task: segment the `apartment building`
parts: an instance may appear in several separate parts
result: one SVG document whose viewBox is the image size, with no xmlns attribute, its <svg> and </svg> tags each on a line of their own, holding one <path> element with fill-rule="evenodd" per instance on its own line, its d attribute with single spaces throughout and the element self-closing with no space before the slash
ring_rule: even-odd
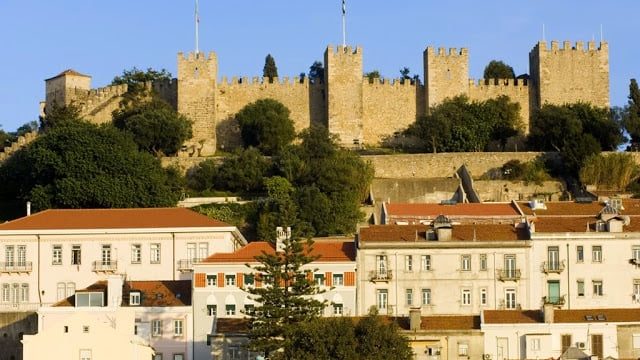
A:
<svg viewBox="0 0 640 360">
<path fill-rule="evenodd" d="M 112 274 L 120 274 L 131 280 L 190 280 L 193 264 L 212 253 L 223 252 L 232 252 L 246 244 L 246 240 L 235 227 L 182 208 L 152 208 L 148 209 L 108 209 L 48 210 L 5 223 L 0 225 L 0 311 L 36 310 L 40 305 L 51 304 L 74 294 L 76 290 L 105 279 Z"/>
</svg>

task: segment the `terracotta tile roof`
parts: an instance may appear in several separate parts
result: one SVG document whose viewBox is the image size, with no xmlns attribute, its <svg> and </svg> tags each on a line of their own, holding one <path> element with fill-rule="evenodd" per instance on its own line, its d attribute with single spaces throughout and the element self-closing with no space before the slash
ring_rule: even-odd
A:
<svg viewBox="0 0 640 360">
<path fill-rule="evenodd" d="M 486 310 L 483 312 L 484 318 L 484 323 L 489 324 L 510 324 L 533 323 L 544 323 L 544 317 L 542 311 L 538 310 L 525 310 L 521 311 L 515 310 Z"/>
<path fill-rule="evenodd" d="M 229 227 L 226 223 L 212 219 L 191 210 L 183 208 L 135 208 L 131 209 L 51 209 L 1 224 L 0 231 L 5 230 L 65 230 L 88 229 L 118 229 L 141 228 L 174 228 L 197 227 Z"/>
<path fill-rule="evenodd" d="M 356 252 L 355 248 L 355 244 L 353 240 L 315 240 L 310 255 L 319 257 L 316 262 L 353 261 L 355 261 Z M 273 254 L 275 251 L 275 246 L 268 242 L 252 242 L 232 253 L 217 253 L 210 256 L 201 262 L 206 263 L 243 263 L 255 261 L 255 257 L 264 253 Z"/>
<path fill-rule="evenodd" d="M 534 219 L 535 229 L 535 233 L 556 233 L 571 232 L 582 233 L 587 232 L 587 227 L 589 232 L 596 232 L 596 227 L 595 225 L 598 219 L 594 216 L 586 217 L 538 217 Z M 629 225 L 623 226 L 623 232 L 640 232 L 640 217 L 635 216 L 631 216 Z"/>
<path fill-rule="evenodd" d="M 216 321 L 216 333 L 220 334 L 229 333 L 247 333 L 249 330 L 249 319 L 227 318 L 218 318 Z"/>
<path fill-rule="evenodd" d="M 86 77 L 91 78 L 91 76 L 80 73 L 72 69 L 67 69 L 59 73 L 59 74 L 47 79 L 45 79 L 45 81 L 57 78 L 63 76 L 68 75 Z"/>
<path fill-rule="evenodd" d="M 133 291 L 139 291 L 141 294 L 141 307 L 159 307 L 182 306 L 191 306 L 191 280 L 169 280 L 167 281 L 126 281 L 123 287 L 123 293 L 122 306 L 129 306 L 129 294 Z M 108 290 L 107 281 L 99 281 L 83 289 L 76 290 L 76 293 L 90 292 L 101 292 L 105 294 L 104 299 L 108 299 L 107 292 Z M 75 296 L 71 296 L 54 304 L 54 307 L 75 307 Z"/>
<path fill-rule="evenodd" d="M 573 323 L 596 322 L 640 322 L 640 309 L 636 308 L 621 309 L 610 308 L 606 309 L 591 309 L 569 310 L 554 310 L 554 323 Z M 587 320 L 586 316 L 592 316 L 594 320 Z M 598 315 L 604 316 L 599 318 L 598 320 Z"/>
<path fill-rule="evenodd" d="M 421 330 L 467 330 L 480 329 L 480 316 L 428 316 L 422 317 L 421 324 Z"/>
<path fill-rule="evenodd" d="M 389 214 L 395 217 L 411 217 L 434 218 L 441 214 L 451 218 L 462 217 L 517 217 L 522 216 L 512 203 L 461 203 L 453 205 L 432 204 L 424 203 L 386 203 L 385 205 Z"/>
<path fill-rule="evenodd" d="M 558 201 L 556 202 L 545 202 L 546 210 L 532 210 L 528 202 L 519 202 L 518 204 L 522 210 L 527 215 L 532 216 L 534 215 L 539 217 L 546 216 L 595 216 L 601 211 L 605 204 L 601 202 L 595 201 L 591 203 L 579 203 L 571 201 Z M 620 214 L 625 215 L 640 215 L 640 199 L 623 199 L 622 203 L 624 210 L 620 211 Z"/>
<path fill-rule="evenodd" d="M 504 241 L 527 240 L 529 235 L 524 228 L 520 228 L 516 229 L 513 225 L 501 224 L 475 224 L 473 225 L 466 224 L 462 225 L 453 225 L 452 230 L 452 241 L 475 241 L 494 241 Z M 375 225 L 360 229 L 359 240 L 363 242 L 389 241 L 406 242 L 410 242 L 425 241 L 427 237 L 427 232 L 431 230 L 431 226 L 423 225 Z"/>
</svg>

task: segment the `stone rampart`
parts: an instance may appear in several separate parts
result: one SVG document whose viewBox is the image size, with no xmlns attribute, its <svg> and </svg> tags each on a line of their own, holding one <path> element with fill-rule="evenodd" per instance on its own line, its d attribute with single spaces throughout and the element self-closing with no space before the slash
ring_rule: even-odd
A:
<svg viewBox="0 0 640 360">
<path fill-rule="evenodd" d="M 520 117 L 523 126 L 522 131 L 528 134 L 529 126 L 529 118 L 530 114 L 529 105 L 529 89 L 528 82 L 523 79 L 483 79 L 479 80 L 469 80 L 469 89 L 468 93 L 470 100 L 483 101 L 505 95 L 509 97 L 511 101 L 520 104 Z"/>
<path fill-rule="evenodd" d="M 514 200 L 518 201 L 523 200 L 528 200 L 534 197 L 543 196 L 548 200 L 552 201 L 556 201 L 560 200 L 566 188 L 565 183 L 558 181 L 545 181 L 540 184 L 530 183 L 526 183 L 522 181 L 492 180 L 474 180 L 474 188 L 483 202 L 502 202 Z"/>
<path fill-rule="evenodd" d="M 38 132 L 36 131 L 32 131 L 18 137 L 12 144 L 4 148 L 0 153 L 0 163 L 6 159 L 14 153 L 23 147 L 27 145 L 36 139 Z"/>
</svg>

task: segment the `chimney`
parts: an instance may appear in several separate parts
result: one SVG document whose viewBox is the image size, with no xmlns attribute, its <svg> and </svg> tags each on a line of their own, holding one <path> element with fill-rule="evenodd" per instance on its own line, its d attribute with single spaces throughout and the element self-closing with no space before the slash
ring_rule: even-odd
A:
<svg viewBox="0 0 640 360">
<path fill-rule="evenodd" d="M 554 305 L 552 304 L 544 304 L 543 310 L 544 316 L 544 322 L 548 324 L 554 323 Z"/>
<path fill-rule="evenodd" d="M 121 275 L 110 275 L 107 280 L 107 302 L 106 306 L 113 307 L 120 307 L 122 302 L 123 292 L 123 280 Z"/>
<path fill-rule="evenodd" d="M 31 203 L 29 200 L 26 204 L 26 215 L 29 216 L 31 215 Z"/>
<path fill-rule="evenodd" d="M 421 309 L 417 308 L 413 308 L 409 310 L 410 330 L 412 331 L 416 331 L 420 330 L 421 326 Z"/>
<path fill-rule="evenodd" d="M 277 253 L 281 253 L 285 251 L 285 240 L 287 240 L 291 238 L 291 228 L 287 226 L 286 230 L 282 227 L 277 227 L 276 230 L 276 251 Z"/>
</svg>

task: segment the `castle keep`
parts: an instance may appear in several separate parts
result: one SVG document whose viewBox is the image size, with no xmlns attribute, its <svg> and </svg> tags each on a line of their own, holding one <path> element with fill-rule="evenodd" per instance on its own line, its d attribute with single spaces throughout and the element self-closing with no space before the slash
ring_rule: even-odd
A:
<svg viewBox="0 0 640 360">
<path fill-rule="evenodd" d="M 148 84 L 181 113 L 193 120 L 193 136 L 182 156 L 211 156 L 217 149 L 229 149 L 241 144 L 235 114 L 247 104 L 263 98 L 274 98 L 289 108 L 297 132 L 315 123 L 326 125 L 329 131 L 337 135 L 343 146 L 377 145 L 392 142 L 395 136 L 410 125 L 429 108 L 452 96 L 465 95 L 470 99 L 480 101 L 503 95 L 520 104 L 522 120 L 528 130 L 530 112 L 544 104 L 561 104 L 581 101 L 604 107 L 609 106 L 609 73 L 608 44 L 602 41 L 597 48 L 595 42 L 563 43 L 562 48 L 557 41 L 552 41 L 549 47 L 546 42 L 538 42 L 529 54 L 529 79 L 488 79 L 474 80 L 469 78 L 469 54 L 467 49 L 449 49 L 428 47 L 423 54 L 425 83 L 385 79 L 370 81 L 363 76 L 363 50 L 359 47 L 328 47 L 324 53 L 325 81 L 310 82 L 308 78 L 290 78 L 276 79 L 272 82 L 261 78 L 218 78 L 218 60 L 215 53 L 177 54 L 177 79 L 167 82 Z M 126 84 L 91 90 L 90 77 L 68 69 L 57 76 L 46 80 L 46 101 L 42 104 L 44 114 L 54 103 L 78 105 L 84 117 L 97 123 L 110 121 L 112 111 L 118 108 L 121 97 L 126 91 Z"/>
</svg>

